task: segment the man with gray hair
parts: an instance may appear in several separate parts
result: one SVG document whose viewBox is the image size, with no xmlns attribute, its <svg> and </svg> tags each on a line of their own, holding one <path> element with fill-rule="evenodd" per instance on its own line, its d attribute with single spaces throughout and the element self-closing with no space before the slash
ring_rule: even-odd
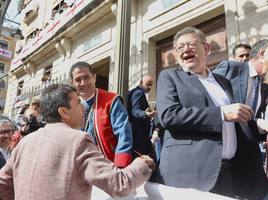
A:
<svg viewBox="0 0 268 200">
<path fill-rule="evenodd" d="M 263 170 L 259 153 L 257 144 L 251 142 L 240 128 L 239 123 L 246 123 L 252 119 L 253 112 L 250 106 L 240 103 L 234 103 L 232 96 L 232 89 L 229 81 L 222 76 L 212 73 L 207 66 L 207 58 L 210 47 L 203 32 L 193 27 L 186 27 L 177 33 L 174 38 L 174 48 L 176 49 L 179 66 L 161 71 L 158 79 L 157 90 L 157 112 L 161 125 L 165 129 L 163 147 L 161 153 L 160 166 L 160 179 L 167 185 L 186 188 L 194 188 L 219 194 L 232 197 L 239 197 L 250 199 L 262 199 L 268 191 L 267 187 L 268 183 Z"/>
<path fill-rule="evenodd" d="M 249 62 L 224 61 L 219 64 L 213 71 L 213 73 L 219 74 L 230 80 L 233 88 L 234 98 L 236 102 L 244 103 L 252 107 L 255 113 L 255 117 L 259 118 L 262 112 L 258 109 L 261 103 L 261 84 L 267 72 L 266 73 L 264 62 L 265 57 L 264 57 L 266 49 L 268 46 L 268 39 L 264 39 L 255 43 L 252 47 L 250 54 L 250 58 Z"/>
<path fill-rule="evenodd" d="M 267 107 L 268 85 L 262 83 L 268 70 L 268 64 L 264 61 L 268 59 L 268 39 L 263 39 L 253 44 L 250 54 L 250 58 L 249 62 L 224 61 L 217 66 L 213 72 L 222 75 L 230 81 L 232 85 L 234 94 L 234 100 L 237 102 L 244 103 L 252 107 L 254 111 L 258 126 L 261 131 L 267 131 L 268 127 L 268 122 L 263 120 L 266 107 Z"/>
<path fill-rule="evenodd" d="M 7 117 L 2 117 L 1 115 L 0 122 L 0 169 L 3 167 L 10 156 L 11 152 L 10 145 L 12 138 L 12 136 L 14 132 L 14 127 L 12 123 Z"/>
</svg>

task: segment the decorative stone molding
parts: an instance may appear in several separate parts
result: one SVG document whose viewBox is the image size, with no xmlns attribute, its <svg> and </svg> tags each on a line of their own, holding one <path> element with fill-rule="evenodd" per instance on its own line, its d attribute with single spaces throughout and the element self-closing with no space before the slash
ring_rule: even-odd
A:
<svg viewBox="0 0 268 200">
<path fill-rule="evenodd" d="M 65 58 L 65 54 L 66 56 L 65 51 L 63 47 L 60 43 L 61 42 L 57 42 L 55 45 L 55 47 L 58 52 L 63 59 L 64 61 Z"/>
<path fill-rule="evenodd" d="M 117 4 L 115 1 L 111 6 L 111 10 L 115 17 L 117 16 Z"/>
<path fill-rule="evenodd" d="M 23 68 L 26 73 L 31 76 L 35 73 L 35 65 L 31 62 L 27 63 L 26 66 L 25 64 Z"/>
<path fill-rule="evenodd" d="M 71 40 L 70 40 L 67 38 L 63 38 L 60 42 L 60 43 L 64 49 L 66 54 L 66 57 L 69 58 L 70 58 L 71 54 L 71 50 L 72 44 Z"/>
</svg>

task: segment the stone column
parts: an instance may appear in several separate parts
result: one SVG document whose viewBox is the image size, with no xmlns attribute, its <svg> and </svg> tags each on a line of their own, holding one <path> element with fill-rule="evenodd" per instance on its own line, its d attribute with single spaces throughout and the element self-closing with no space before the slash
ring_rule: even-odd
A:
<svg viewBox="0 0 268 200">
<path fill-rule="evenodd" d="M 130 34 L 131 12 L 131 0 L 118 0 L 117 3 L 117 35 L 116 39 L 115 60 L 115 74 L 114 72 L 115 78 L 114 76 L 115 84 L 115 91 L 120 95 L 123 97 L 125 106 L 127 103 L 128 86 L 129 78 L 129 60 L 130 38 Z"/>
</svg>

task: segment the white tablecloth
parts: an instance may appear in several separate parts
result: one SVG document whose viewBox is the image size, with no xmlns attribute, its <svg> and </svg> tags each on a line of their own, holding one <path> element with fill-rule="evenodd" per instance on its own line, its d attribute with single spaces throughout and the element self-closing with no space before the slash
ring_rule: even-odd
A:
<svg viewBox="0 0 268 200">
<path fill-rule="evenodd" d="M 93 187 L 91 199 L 94 200 L 149 200 L 201 200 L 232 200 L 232 198 L 224 197 L 226 196 L 217 195 L 212 193 L 199 191 L 195 189 L 190 189 L 176 188 L 167 186 L 160 184 L 148 182 L 146 182 L 146 183 L 139 187 L 135 192 L 135 193 L 123 198 L 112 198 L 106 193 L 100 189 L 96 187 Z"/>
</svg>

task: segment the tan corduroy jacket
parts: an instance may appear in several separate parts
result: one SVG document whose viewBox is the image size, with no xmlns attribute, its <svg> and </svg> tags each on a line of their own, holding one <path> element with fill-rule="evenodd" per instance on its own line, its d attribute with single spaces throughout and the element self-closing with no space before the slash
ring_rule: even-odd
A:
<svg viewBox="0 0 268 200">
<path fill-rule="evenodd" d="M 114 197 L 119 197 L 127 195 L 134 191 L 135 189 L 148 179 L 151 174 L 151 170 L 142 159 L 137 159 L 127 167 L 121 170 L 115 167 L 113 163 L 107 159 L 105 159 L 101 153 L 84 132 L 72 129 L 64 123 L 49 124 L 35 132 L 23 138 L 13 151 L 11 157 L 6 164 L 0 171 L 0 197 L 4 200 L 89 200 L 91 195 L 92 185 L 99 187 L 107 193 Z"/>
</svg>

